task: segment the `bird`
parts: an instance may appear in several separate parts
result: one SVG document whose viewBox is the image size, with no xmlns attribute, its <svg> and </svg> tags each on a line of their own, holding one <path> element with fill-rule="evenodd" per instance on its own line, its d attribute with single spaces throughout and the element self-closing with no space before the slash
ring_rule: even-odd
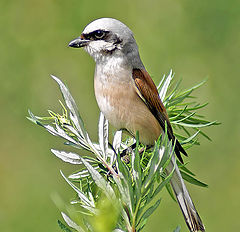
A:
<svg viewBox="0 0 240 232">
<path fill-rule="evenodd" d="M 146 70 L 140 57 L 138 47 L 132 31 L 125 24 L 118 20 L 113 18 L 99 18 L 88 24 L 83 30 L 80 36 L 70 42 L 67 46 L 75 48 L 84 48 L 95 61 L 94 88 L 95 96 L 100 110 L 109 122 L 118 130 L 125 130 L 134 136 L 138 131 L 139 135 L 139 141 L 147 146 L 155 144 L 161 134 L 165 132 L 165 124 L 169 140 L 175 142 L 175 153 L 180 162 L 184 163 L 181 154 L 187 156 L 186 152 L 174 135 L 173 131 L 166 109 L 159 96 L 157 88 L 148 72 Z M 170 182 L 173 189 L 190 232 L 201 231 L 205 231 L 205 228 L 188 192 L 178 167 L 176 166 Z M 173 155 L 171 161 L 166 170 L 167 174 L 171 172 L 175 165 L 176 159 Z"/>
</svg>

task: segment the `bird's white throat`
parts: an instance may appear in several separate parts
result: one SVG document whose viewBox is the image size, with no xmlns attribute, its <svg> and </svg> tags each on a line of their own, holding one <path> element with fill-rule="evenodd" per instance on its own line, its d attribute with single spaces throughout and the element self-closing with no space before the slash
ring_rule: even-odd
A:
<svg viewBox="0 0 240 232">
<path fill-rule="evenodd" d="M 95 77 L 106 80 L 113 82 L 125 82 L 127 79 L 129 82 L 129 78 L 132 74 L 132 68 L 127 61 L 127 60 L 126 56 L 120 54 L 116 55 L 114 54 L 108 55 L 104 55 L 100 54 L 96 62 L 95 75 Z"/>
</svg>

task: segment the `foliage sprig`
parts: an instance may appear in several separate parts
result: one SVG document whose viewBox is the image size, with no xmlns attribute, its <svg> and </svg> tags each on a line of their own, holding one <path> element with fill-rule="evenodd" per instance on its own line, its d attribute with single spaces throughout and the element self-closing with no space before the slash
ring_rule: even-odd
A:
<svg viewBox="0 0 240 232">
<path fill-rule="evenodd" d="M 60 221 L 57 222 L 63 231 L 81 231 L 79 232 L 92 231 L 118 232 L 127 231 L 141 231 L 144 227 L 148 218 L 157 208 L 161 201 L 159 194 L 165 186 L 174 199 L 169 182 L 174 170 L 175 166 L 169 175 L 166 175 L 165 170 L 173 155 L 174 145 L 168 140 L 167 133 L 159 138 L 154 147 L 149 149 L 140 144 L 136 134 L 136 139 L 129 137 L 123 139 L 122 131 L 117 131 L 114 136 L 111 145 L 108 136 L 109 131 L 108 122 L 102 113 L 100 113 L 98 128 L 98 142 L 96 143 L 91 140 L 86 130 L 74 99 L 67 88 L 59 78 L 52 76 L 59 86 L 63 97 L 64 103 L 60 102 L 62 109 L 62 114 L 55 113 L 49 110 L 49 117 L 41 117 L 35 116 L 30 110 L 28 119 L 47 130 L 52 135 L 65 139 L 65 144 L 74 148 L 71 152 L 51 148 L 51 152 L 63 161 L 78 166 L 76 172 L 67 177 L 62 172 L 60 173 L 76 194 L 76 199 L 71 202 L 77 209 L 69 211 L 68 215 L 62 211 L 62 216 L 67 226 Z M 186 150 L 194 145 L 199 145 L 198 136 L 201 135 L 209 139 L 209 137 L 201 130 L 205 127 L 219 124 L 215 121 L 212 122 L 205 119 L 201 114 L 197 113 L 199 109 L 204 108 L 207 104 L 199 104 L 193 101 L 192 92 L 200 87 L 204 82 L 184 91 L 179 90 L 180 82 L 177 83 L 167 95 L 167 93 L 172 83 L 173 76 L 172 71 L 166 78 L 165 75 L 158 86 L 159 94 L 165 105 L 169 115 L 170 121 L 177 131 L 175 134 Z M 196 177 L 186 166 L 177 162 L 183 177 L 186 181 L 199 186 L 206 187 L 207 185 L 196 179 Z M 131 154 L 127 163 L 122 160 L 120 154 L 126 149 Z M 92 155 L 80 155 L 75 149 L 88 151 Z M 133 151 L 127 148 L 132 144 L 136 141 L 136 147 Z M 180 227 L 176 227 L 175 231 L 180 231 Z"/>
</svg>

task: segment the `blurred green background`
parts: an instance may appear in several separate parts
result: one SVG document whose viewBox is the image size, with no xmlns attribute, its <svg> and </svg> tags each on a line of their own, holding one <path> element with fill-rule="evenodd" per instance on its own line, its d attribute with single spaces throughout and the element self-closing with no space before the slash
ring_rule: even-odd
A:
<svg viewBox="0 0 240 232">
<path fill-rule="evenodd" d="M 62 142 L 29 122 L 26 118 L 28 107 L 37 115 L 46 115 L 49 108 L 61 112 L 57 100 L 61 98 L 57 86 L 49 75 L 54 74 L 66 82 L 76 100 L 91 138 L 96 139 L 96 132 L 99 111 L 93 94 L 93 84 L 94 62 L 85 51 L 67 48 L 68 42 L 79 35 L 84 26 L 94 19 L 101 17 L 114 17 L 124 22 L 133 30 L 140 49 L 140 53 L 144 63 L 156 83 L 172 68 L 176 78 L 183 78 L 182 87 L 187 88 L 208 77 L 208 82 L 196 92 L 200 103 L 211 102 L 202 112 L 211 120 L 217 119 L 222 125 L 205 130 L 214 141 L 210 142 L 201 137 L 201 146 L 190 150 L 190 161 L 189 168 L 194 171 L 201 180 L 209 184 L 208 190 L 188 185 L 189 189 L 208 231 L 239 231 L 240 223 L 239 217 L 240 201 L 240 159 L 238 145 L 240 141 L 239 105 L 240 93 L 240 68 L 240 1 L 207 0 L 154 0 L 143 1 L 135 0 L 108 1 L 86 0 L 21 0 L 0 0 L 0 79 L 1 126 L 0 135 L 1 146 L 0 179 L 0 231 L 8 232 L 49 231 L 60 231 L 57 225 L 57 220 L 61 216 L 50 195 L 57 193 L 67 202 L 73 196 L 73 192 L 61 177 L 59 172 L 61 168 L 67 175 L 77 168 L 63 163 L 50 153 L 50 148 L 63 148 Z M 182 226 L 182 231 L 187 231 L 182 215 L 177 205 L 165 194 L 158 211 L 149 219 L 145 231 L 172 231 L 178 224 Z"/>
</svg>

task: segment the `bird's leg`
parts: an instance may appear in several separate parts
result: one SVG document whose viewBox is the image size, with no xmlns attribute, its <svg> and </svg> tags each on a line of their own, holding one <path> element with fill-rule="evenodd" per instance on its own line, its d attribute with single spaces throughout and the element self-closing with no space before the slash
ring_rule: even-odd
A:
<svg viewBox="0 0 240 232">
<path fill-rule="evenodd" d="M 127 164 L 130 162 L 130 158 L 129 154 L 131 154 L 136 147 L 136 143 L 133 144 L 129 147 L 123 150 L 120 155 L 121 159 Z"/>
<path fill-rule="evenodd" d="M 128 164 L 130 161 L 130 156 L 135 148 L 136 148 L 136 143 L 133 143 L 132 145 L 123 150 L 120 154 L 121 159 L 125 162 L 124 163 Z M 152 147 L 151 145 L 147 145 L 146 147 L 143 147 L 138 151 L 139 155 L 142 155 L 144 151 Z M 109 145 L 112 149 L 116 155 L 117 155 L 117 154 L 111 143 L 108 143 Z M 118 172 L 117 169 L 116 165 L 114 164 L 113 163 L 113 168 L 116 173 Z M 108 179 L 111 175 L 110 170 L 107 175 L 107 177 Z"/>
<path fill-rule="evenodd" d="M 134 148 L 135 150 L 136 147 L 136 143 L 133 143 L 133 144 L 125 149 L 121 152 L 120 157 L 122 158 L 126 155 L 132 152 Z"/>
<path fill-rule="evenodd" d="M 128 164 L 130 162 L 130 158 L 129 154 L 131 154 L 136 147 L 136 143 L 133 144 L 129 147 L 124 150 L 123 151 L 120 155 L 120 156 L 125 163 Z M 150 148 L 151 147 L 153 146 L 150 145 L 145 146 L 147 147 L 143 147 L 138 151 L 139 155 L 142 155 L 144 151 Z"/>
<path fill-rule="evenodd" d="M 133 144 L 129 147 L 123 150 L 120 154 L 121 159 L 125 162 L 124 163 L 128 164 L 130 162 L 130 158 L 129 154 L 131 154 L 136 147 L 136 143 Z M 117 157 L 117 153 L 111 143 L 108 143 L 110 147 L 111 147 Z M 112 168 L 113 168 L 116 173 L 118 172 L 117 169 L 116 164 L 113 164 Z M 107 176 L 108 180 L 111 175 L 110 171 L 108 171 Z"/>
</svg>

